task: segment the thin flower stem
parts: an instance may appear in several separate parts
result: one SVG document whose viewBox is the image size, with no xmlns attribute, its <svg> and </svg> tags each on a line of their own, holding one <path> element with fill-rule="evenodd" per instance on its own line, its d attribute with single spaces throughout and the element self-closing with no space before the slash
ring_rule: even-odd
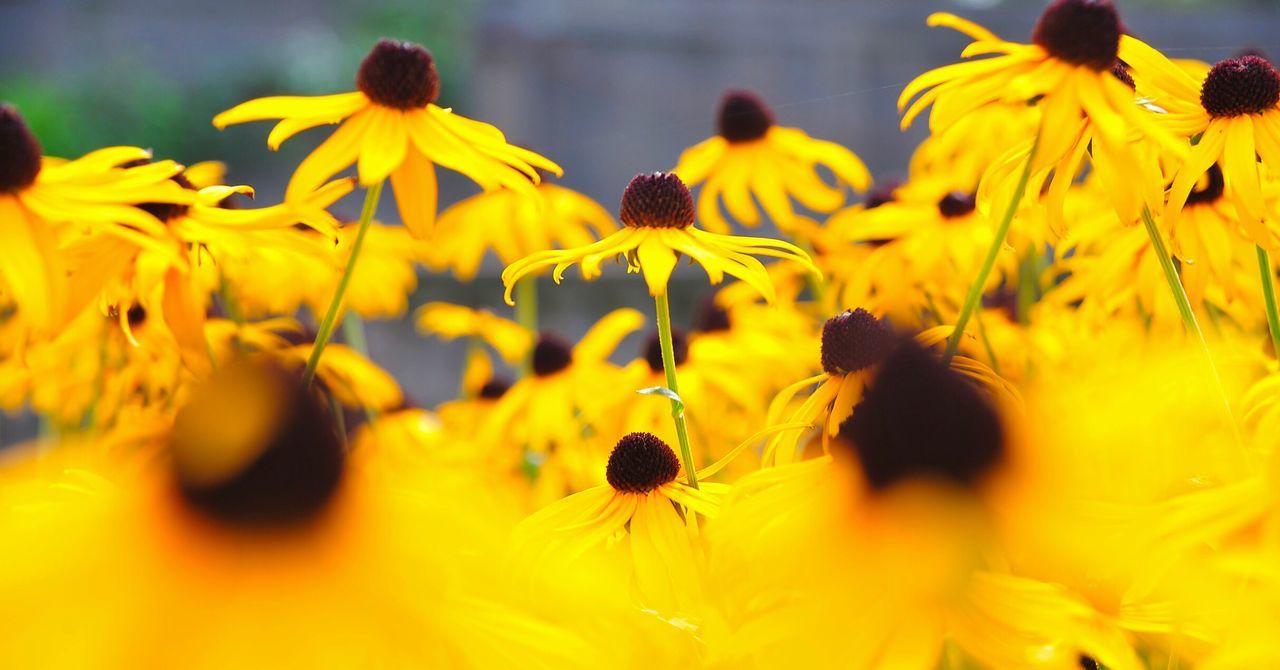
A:
<svg viewBox="0 0 1280 670">
<path fill-rule="evenodd" d="M 342 327 L 343 338 L 346 344 L 362 356 L 368 358 L 369 354 L 365 325 L 363 320 L 357 313 L 351 313 L 344 316 Z"/>
<path fill-rule="evenodd" d="M 1202 350 L 1225 409 L 1225 417 L 1236 434 L 1237 442 L 1241 440 L 1238 428 L 1229 400 L 1206 339 L 1199 324 L 1162 235 L 1149 209 L 1144 206 L 1142 213 L 1142 218 L 1152 249 L 1158 260 L 1173 298 L 1178 308 L 1187 332 L 1195 336 Z"/>
<path fill-rule="evenodd" d="M 1144 207 L 1142 214 L 1143 223 L 1150 241 L 1152 249 L 1158 260 L 1171 293 L 1187 331 L 1197 336 L 1201 343 L 1205 343 L 1205 338 L 1196 318 L 1193 308 L 1182 284 L 1177 270 L 1169 253 L 1163 238 L 1148 208 Z"/>
<path fill-rule="evenodd" d="M 1273 355 L 1280 357 L 1280 315 L 1277 310 L 1277 305 L 1274 287 L 1274 270 L 1267 250 L 1260 246 L 1256 246 L 1258 264 L 1268 323 L 1273 349 Z"/>
<path fill-rule="evenodd" d="M 954 331 L 948 339 L 942 358 L 944 364 L 949 365 L 957 351 L 968 321 L 979 308 L 987 280 L 1003 247 L 1010 228 L 1030 180 L 1031 170 L 1040 142 L 1040 136 L 1038 132 L 1025 162 L 1022 172 L 976 278 L 970 288 L 956 322 Z"/>
<path fill-rule="evenodd" d="M 516 290 L 516 314 L 517 322 L 536 338 L 538 333 L 538 293 L 536 276 L 528 276 L 517 283 Z M 528 377 L 532 372 L 532 346 L 523 359 L 521 369 L 521 377 Z"/>
<path fill-rule="evenodd" d="M 669 390 L 679 397 L 679 392 L 673 346 L 672 332 L 668 296 L 664 293 L 655 297 L 659 338 L 666 383 Z M 679 444 L 687 475 L 689 486 L 695 489 L 699 488 L 696 468 L 689 440 L 682 402 L 672 399 L 671 403 Z"/>
<path fill-rule="evenodd" d="M 367 189 L 358 229 L 347 264 L 336 288 L 325 317 L 321 323 L 303 375 L 304 384 L 309 385 L 314 379 L 321 356 L 331 337 L 343 305 L 344 298 L 361 251 L 363 243 L 378 203 L 382 189 L 383 183 L 378 182 Z"/>
</svg>

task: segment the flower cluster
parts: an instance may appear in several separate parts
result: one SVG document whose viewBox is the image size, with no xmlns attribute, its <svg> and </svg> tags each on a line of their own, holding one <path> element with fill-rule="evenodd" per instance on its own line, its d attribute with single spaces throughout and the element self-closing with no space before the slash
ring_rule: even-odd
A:
<svg viewBox="0 0 1280 670">
<path fill-rule="evenodd" d="M 753 91 L 725 91 L 711 137 L 621 186 L 616 213 L 552 180 L 562 169 L 489 125 L 435 104 L 444 95 L 431 53 L 414 43 L 380 40 L 358 67 L 352 93 L 250 100 L 214 116 L 216 127 L 275 118 L 268 147 L 320 126 L 336 126 L 293 172 L 282 203 L 252 204 L 253 188 L 226 183 L 220 163 L 179 164 L 131 146 L 107 147 L 72 160 L 47 156 L 17 108 L 0 105 L 0 407 L 41 417 L 42 435 L 5 453 L 0 479 L 0 667 L 533 667 L 1108 668 L 1255 668 L 1280 666 L 1280 500 L 1274 480 L 1280 456 L 1280 321 L 1271 253 L 1280 248 L 1280 72 L 1256 50 L 1213 64 L 1172 60 L 1130 34 L 1110 0 L 1052 0 L 1022 44 L 948 13 L 928 18 L 973 38 L 958 62 L 921 74 L 901 92 L 902 127 L 927 114 L 929 137 L 914 151 L 906 180 L 878 183 L 853 151 L 790 127 Z M 514 315 L 435 301 L 413 313 L 422 335 L 468 342 L 456 397 L 433 408 L 417 406 L 364 347 L 363 320 L 404 317 L 423 268 L 472 282 L 490 252 L 507 266 L 500 279 Z M 643 276 L 653 310 L 618 305 L 576 340 L 538 324 L 537 291 L 575 266 L 585 282 L 616 266 Z M 702 269 L 710 286 L 689 321 L 672 320 L 669 282 L 683 260 Z M 464 174 L 481 192 L 437 211 L 437 170 Z M 358 221 L 340 221 L 329 209 L 361 188 L 365 204 Z M 373 221 L 385 185 L 390 185 L 400 226 Z M 784 239 L 736 234 L 769 223 Z"/>
</svg>

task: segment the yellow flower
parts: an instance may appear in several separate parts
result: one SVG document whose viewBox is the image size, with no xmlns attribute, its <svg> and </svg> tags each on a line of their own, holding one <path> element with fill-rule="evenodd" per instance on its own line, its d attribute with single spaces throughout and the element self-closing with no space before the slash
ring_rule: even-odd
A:
<svg viewBox="0 0 1280 670">
<path fill-rule="evenodd" d="M 859 207 L 847 209 L 833 215 L 827 225 L 835 237 L 860 245 L 860 263 L 842 262 L 839 254 L 827 263 L 840 279 L 839 285 L 846 290 L 844 304 L 859 304 L 876 313 L 890 316 L 898 324 L 953 323 L 964 299 L 965 286 L 954 281 L 958 277 L 975 277 L 993 238 L 994 224 L 977 209 L 973 193 L 947 190 L 947 180 L 934 180 L 927 182 L 910 182 L 894 192 L 902 196 L 870 209 Z M 995 271 L 988 276 L 987 289 L 995 288 L 1012 275 L 1016 276 L 1017 258 L 1009 252 L 1000 256 Z"/>
<path fill-rule="evenodd" d="M 814 139 L 801 130 L 776 126 L 772 112 L 762 100 L 749 90 L 729 90 L 722 96 L 718 116 L 718 135 L 685 150 L 673 171 L 689 186 L 702 185 L 698 197 L 698 218 L 710 232 L 729 233 L 731 228 L 720 212 L 721 198 L 735 220 L 748 227 L 760 225 L 759 213 L 752 196 L 759 201 L 773 223 L 783 230 L 791 229 L 797 219 L 790 200 L 795 197 L 805 208 L 819 212 L 832 212 L 847 200 L 846 186 L 860 192 L 871 186 L 871 176 L 862 161 L 852 152 L 836 143 Z M 837 186 L 828 185 L 817 171 L 818 166 L 828 169 L 837 177 Z"/>
<path fill-rule="evenodd" d="M 460 281 L 472 280 L 487 250 L 492 250 L 504 264 L 511 264 L 528 255 L 554 248 L 573 248 L 587 245 L 614 232 L 618 227 L 606 210 L 586 196 L 572 190 L 545 181 L 537 186 L 537 197 L 533 198 L 523 191 L 499 190 L 478 194 L 446 209 L 440 216 L 427 261 L 434 270 L 450 269 Z"/>
<path fill-rule="evenodd" d="M 693 513 L 711 518 L 718 511 L 720 498 L 729 490 L 725 484 L 704 483 L 693 489 L 682 480 L 680 460 L 668 445 L 652 434 L 638 432 L 624 435 L 612 450 L 606 468 L 607 485 L 596 486 L 553 503 L 523 521 L 512 534 L 516 563 L 535 577 L 545 571 L 566 569 L 578 561 L 600 558 L 600 551 L 622 564 L 623 575 L 639 606 L 669 617 L 697 608 L 701 595 L 701 559 L 699 549 L 691 536 L 697 528 L 689 522 Z"/>
<path fill-rule="evenodd" d="M 1216 166 L 1222 171 L 1225 196 L 1236 211 L 1236 217 L 1254 243 L 1274 251 L 1280 248 L 1279 220 L 1274 204 L 1265 201 L 1263 179 L 1280 172 L 1280 75 L 1269 61 L 1254 54 L 1220 61 L 1198 82 L 1187 69 L 1173 66 L 1158 52 L 1147 49 L 1134 54 L 1140 59 L 1133 64 L 1158 71 L 1162 76 L 1149 78 L 1156 104 L 1169 110 L 1161 118 L 1162 122 L 1181 137 L 1193 138 L 1194 144 L 1187 159 L 1176 167 L 1166 212 L 1166 222 L 1175 226 L 1189 196 L 1205 174 Z"/>
<path fill-rule="evenodd" d="M 961 56 L 993 56 L 942 67 L 925 73 L 907 85 L 898 100 L 904 130 L 926 108 L 932 106 L 928 124 L 933 135 L 943 133 L 967 115 L 990 104 L 1034 104 L 1041 112 L 1036 142 L 1028 138 L 1023 145 L 1012 150 L 984 179 L 1000 176 L 982 190 L 1011 187 L 1027 155 L 1034 150 L 1029 193 L 1034 198 L 1051 172 L 1059 189 L 1051 190 L 1047 205 L 1051 221 L 1061 214 L 1060 192 L 1076 177 L 1091 140 L 1108 145 L 1110 157 L 1126 166 L 1144 164 L 1135 138 L 1152 140 L 1176 155 L 1185 155 L 1185 144 L 1158 123 L 1155 112 L 1139 103 L 1135 91 L 1114 71 L 1118 58 L 1142 71 L 1148 64 L 1132 61 L 1131 55 L 1151 48 L 1123 32 L 1119 18 L 1110 0 L 1055 0 L 1044 10 L 1033 31 L 1031 45 L 1004 41 L 980 26 L 950 14 L 939 13 L 929 16 L 929 25 L 951 27 L 974 39 Z M 1140 183 L 1137 191 L 1148 197 L 1156 198 L 1163 183 Z M 1134 191 L 1134 184 L 1127 182 L 1113 195 L 1118 198 Z M 1136 176 L 1154 178 L 1149 171 L 1136 172 Z"/>
<path fill-rule="evenodd" d="M 645 323 L 643 315 L 635 309 L 620 308 L 602 317 L 573 348 L 560 337 L 550 333 L 540 333 L 532 349 L 532 374 L 513 385 L 498 401 L 487 421 L 484 441 L 508 445 L 516 450 L 525 449 L 537 454 L 545 454 L 553 449 L 572 450 L 582 445 L 585 430 L 599 431 L 599 423 L 610 419 L 610 411 L 622 396 L 634 390 L 618 387 L 620 370 L 607 360 L 622 339 Z"/>
<path fill-rule="evenodd" d="M 439 92 L 439 80 L 431 54 L 420 45 L 382 39 L 362 62 L 356 80 L 358 91 L 319 97 L 269 97 L 245 102 L 214 117 L 214 125 L 220 128 L 233 124 L 266 119 L 282 119 L 271 132 L 267 143 L 273 150 L 292 135 L 317 126 L 342 122 L 338 129 L 299 165 L 287 187 L 286 200 L 295 201 L 304 198 L 335 174 L 356 163 L 361 184 L 368 187 L 390 178 L 403 222 L 416 237 L 426 237 L 433 229 L 437 205 L 435 163 L 464 174 L 488 191 L 507 187 L 533 196 L 535 184 L 540 182 L 538 167 L 560 175 L 560 167 L 539 155 L 507 143 L 502 132 L 490 125 L 465 118 L 434 104 Z"/>
<path fill-rule="evenodd" d="M 797 262 L 817 273 L 806 253 L 793 245 L 777 240 L 716 234 L 694 228 L 694 203 L 687 187 L 674 173 L 656 173 L 636 176 L 624 191 L 619 214 L 625 228 L 593 244 L 573 249 L 541 251 L 508 266 L 501 276 L 506 287 L 505 300 L 512 305 L 511 291 L 521 278 L 546 267 L 554 266 L 553 277 L 558 284 L 568 266 L 579 262 L 584 279 L 594 279 L 601 274 L 600 265 L 605 260 L 625 255 L 629 272 L 643 272 L 651 296 L 666 295 L 667 283 L 681 255 L 686 255 L 705 269 L 712 284 L 719 284 L 728 273 L 749 284 L 769 301 L 773 300 L 775 291 L 765 267 L 753 254 L 776 257 Z"/>
<path fill-rule="evenodd" d="M 770 405 L 766 425 L 777 425 L 783 422 L 783 413 L 788 411 L 795 396 L 804 389 L 817 384 L 816 389 L 796 408 L 790 412 L 787 422 L 817 426 L 820 430 L 824 452 L 829 449 L 829 440 L 837 434 L 842 423 L 852 414 L 854 406 L 861 400 L 864 388 L 872 378 L 874 368 L 893 349 L 896 339 L 889 327 L 867 311 L 860 308 L 842 313 L 826 321 L 822 330 L 821 360 L 823 372 L 790 385 L 779 393 Z M 766 465 L 790 463 L 803 457 L 798 449 L 802 433 L 793 431 L 778 434 L 770 439 L 761 458 Z"/>
<path fill-rule="evenodd" d="M 416 314 L 416 323 L 419 330 L 437 335 L 446 340 L 462 337 L 479 337 L 495 349 L 509 364 L 522 360 L 533 343 L 533 334 L 511 320 L 499 317 L 486 310 L 439 302 L 431 302 L 421 307 Z"/>
<path fill-rule="evenodd" d="M 204 336 L 204 324 L 208 301 L 206 277 L 200 277 L 197 269 L 211 260 L 231 266 L 244 256 L 289 252 L 306 245 L 301 232 L 292 229 L 298 223 L 333 237 L 336 221 L 325 209 L 354 188 L 352 180 L 338 180 L 314 191 L 297 203 L 250 209 L 232 209 L 222 206 L 227 198 L 236 194 L 252 195 L 250 187 L 211 186 L 192 193 L 194 201 L 190 206 L 147 202 L 140 206 L 166 225 L 143 245 L 132 239 L 117 239 L 100 233 L 75 240 L 66 251 L 75 268 L 86 277 L 77 281 L 94 281 L 103 311 L 121 315 L 121 326 L 128 333 L 128 322 L 122 316 L 136 303 L 168 327 L 189 368 L 198 373 L 208 372 L 209 361 Z M 191 185 L 185 178 L 177 175 L 178 184 Z"/>
<path fill-rule="evenodd" d="M 672 333 L 673 357 L 680 380 L 680 396 L 684 403 L 686 420 L 695 450 L 695 462 L 711 462 L 720 458 L 749 435 L 764 421 L 767 397 L 773 389 L 766 371 L 767 357 L 753 357 L 760 351 L 747 348 L 726 351 L 717 347 L 726 341 L 712 341 L 687 335 L 683 329 L 674 328 Z M 678 438 L 668 402 L 660 397 L 636 394 L 620 410 L 622 431 L 651 433 L 668 443 L 676 443 Z M 631 390 L 665 386 L 665 379 L 659 340 L 656 332 L 649 332 L 640 348 L 640 357 L 624 367 L 625 386 Z"/>
<path fill-rule="evenodd" d="M 222 367 L 161 429 L 130 437 L 134 451 L 152 452 L 145 467 L 131 470 L 120 455 L 106 460 L 67 459 L 79 469 L 48 480 L 31 467 L 12 486 L 7 472 L 0 514 L 4 551 L 0 553 L 1 621 L 19 623 L 0 632 L 0 665 L 14 667 L 160 668 L 177 664 L 200 669 L 265 664 L 280 668 L 342 668 L 365 663 L 455 668 L 522 666 L 542 668 L 600 667 L 602 655 L 576 635 L 520 603 L 500 566 L 502 516 L 489 514 L 474 488 L 434 492 L 427 472 L 400 472 L 399 480 L 412 494 L 379 483 L 351 463 L 323 393 L 303 385 L 299 376 L 257 359 Z M 68 633 L 78 642 L 64 645 Z"/>
<path fill-rule="evenodd" d="M 131 147 L 113 147 L 96 151 L 72 162 L 43 157 L 40 145 L 13 107 L 0 103 L 0 213 L 4 243 L 0 245 L 0 287 L 17 308 L 23 321 L 36 331 L 46 331 L 77 315 L 93 294 L 94 282 L 66 282 L 67 262 L 58 249 L 60 231 L 75 236 L 88 232 L 116 237 L 145 247 L 165 249 L 151 240 L 165 234 L 164 226 L 155 216 L 131 205 L 147 202 L 190 204 L 195 195 L 169 180 L 183 169 L 171 160 L 147 165 L 128 165 L 149 159 L 149 151 Z"/>
<path fill-rule="evenodd" d="M 423 242 L 414 238 L 406 229 L 371 222 L 363 244 L 360 260 L 352 272 L 344 299 L 345 308 L 363 317 L 373 319 L 396 319 L 408 311 L 409 297 L 418 286 L 416 263 L 423 255 Z M 323 315 L 341 278 L 342 268 L 348 264 L 359 226 L 347 223 L 338 229 L 335 253 L 337 264 L 330 272 L 322 273 L 309 286 L 308 302 L 313 315 Z"/>
</svg>

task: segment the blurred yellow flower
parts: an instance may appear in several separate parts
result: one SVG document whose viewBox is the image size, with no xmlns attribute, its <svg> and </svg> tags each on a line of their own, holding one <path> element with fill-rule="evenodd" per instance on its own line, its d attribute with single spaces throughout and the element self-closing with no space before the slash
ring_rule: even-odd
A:
<svg viewBox="0 0 1280 670">
<path fill-rule="evenodd" d="M 793 229 L 798 221 L 790 200 L 795 197 L 806 209 L 824 213 L 834 211 L 847 201 L 847 187 L 860 192 L 871 186 L 871 176 L 863 162 L 852 152 L 836 143 L 811 138 L 802 130 L 777 126 L 771 110 L 755 93 L 744 90 L 728 90 L 721 98 L 718 115 L 718 135 L 685 150 L 672 171 L 691 187 L 701 185 L 697 202 L 698 219 L 708 231 L 725 234 L 731 230 L 721 213 L 721 199 L 735 220 L 743 226 L 756 227 L 760 222 L 755 197 L 776 226 L 784 232 Z M 835 186 L 826 183 L 818 171 L 819 166 L 829 170 L 838 178 Z"/>
<path fill-rule="evenodd" d="M 449 269 L 461 281 L 472 281 L 486 252 L 492 250 L 505 266 L 532 254 L 554 248 L 572 248 L 585 246 L 614 232 L 618 227 L 610 215 L 597 203 L 581 193 L 544 181 L 537 186 L 535 198 L 522 191 L 498 190 L 478 194 L 453 205 L 441 214 L 427 259 L 428 265 L 438 270 Z"/>
</svg>

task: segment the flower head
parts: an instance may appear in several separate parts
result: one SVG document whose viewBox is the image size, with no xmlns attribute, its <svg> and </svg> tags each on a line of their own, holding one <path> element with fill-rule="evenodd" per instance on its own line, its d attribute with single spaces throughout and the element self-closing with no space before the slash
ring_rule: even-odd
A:
<svg viewBox="0 0 1280 670">
<path fill-rule="evenodd" d="M 463 173 L 488 191 L 510 188 L 533 198 L 540 179 L 538 168 L 560 175 L 561 171 L 557 165 L 536 153 L 508 144 L 502 132 L 490 125 L 461 117 L 433 104 L 441 88 L 432 55 L 418 44 L 381 39 L 361 64 L 356 77 L 357 91 L 320 97 L 269 97 L 245 102 L 214 117 L 215 127 L 266 119 L 281 119 L 267 139 L 272 150 L 294 134 L 320 125 L 341 123 L 337 130 L 299 165 L 289 183 L 285 200 L 299 201 L 337 173 L 356 163 L 361 184 L 368 187 L 390 179 L 404 224 L 418 237 L 425 237 L 434 229 L 437 193 L 435 163 Z"/>
<path fill-rule="evenodd" d="M 812 138 L 799 129 L 778 126 L 771 109 L 755 92 L 731 88 L 721 97 L 716 122 L 718 134 L 684 151 L 673 171 L 691 186 L 701 185 L 697 200 L 698 216 L 706 230 L 727 234 L 731 228 L 720 211 L 721 200 L 737 223 L 750 227 L 759 226 L 760 214 L 752 196 L 758 201 L 774 224 L 786 231 L 800 225 L 802 218 L 794 210 L 792 198 L 808 209 L 820 212 L 832 212 L 846 202 L 848 188 L 863 192 L 871 185 L 870 174 L 859 157 L 839 144 Z M 819 165 L 828 169 L 837 177 L 836 185 L 829 184 L 817 172 Z"/>
<path fill-rule="evenodd" d="M 686 256 L 703 267 L 712 285 L 720 283 L 726 273 L 738 277 L 772 302 L 775 291 L 766 269 L 753 255 L 771 256 L 801 263 L 816 272 L 806 253 L 794 245 L 777 240 L 721 235 L 700 230 L 694 224 L 695 215 L 692 198 L 683 181 L 675 173 L 638 174 L 628 185 L 621 199 L 619 219 L 625 224 L 622 229 L 597 242 L 579 248 L 545 251 L 533 254 L 508 266 L 502 274 L 508 304 L 515 304 L 510 295 L 516 283 L 523 277 L 546 267 L 554 267 L 553 277 L 558 284 L 569 265 L 580 263 L 584 279 L 593 279 L 601 274 L 600 266 L 604 260 L 621 256 L 626 258 L 629 272 L 642 272 L 652 296 L 666 295 L 668 281 L 680 257 Z"/>
</svg>

